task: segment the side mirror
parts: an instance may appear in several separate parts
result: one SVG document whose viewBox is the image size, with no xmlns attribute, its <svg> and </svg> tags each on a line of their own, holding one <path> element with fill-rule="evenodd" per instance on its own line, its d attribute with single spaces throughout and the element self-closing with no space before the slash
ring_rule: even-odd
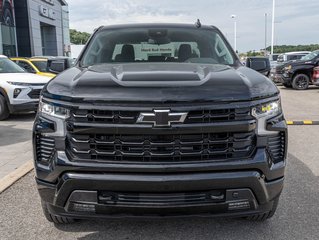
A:
<svg viewBox="0 0 319 240">
<path fill-rule="evenodd" d="M 265 58 L 247 58 L 246 65 L 248 67 L 263 74 L 267 74 L 270 70 L 270 63 L 269 59 Z"/>
<path fill-rule="evenodd" d="M 49 60 L 48 63 L 48 68 L 49 72 L 51 72 L 57 74 L 61 73 L 62 72 L 67 68 L 65 64 L 65 61 L 63 60 Z"/>
</svg>

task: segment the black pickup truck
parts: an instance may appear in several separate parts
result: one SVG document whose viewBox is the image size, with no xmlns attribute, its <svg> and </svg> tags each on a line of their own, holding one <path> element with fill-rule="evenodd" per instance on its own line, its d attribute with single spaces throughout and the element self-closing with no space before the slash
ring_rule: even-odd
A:
<svg viewBox="0 0 319 240">
<path fill-rule="evenodd" d="M 100 27 L 94 33 L 74 67 L 65 71 L 49 82 L 42 91 L 39 110 L 34 125 L 34 159 L 37 185 L 41 198 L 44 213 L 48 220 L 57 223 L 68 223 L 78 219 L 92 217 L 99 218 L 103 217 L 216 216 L 247 217 L 252 220 L 264 220 L 274 216 L 283 187 L 287 148 L 287 129 L 281 106 L 279 91 L 273 82 L 259 73 L 243 66 L 221 32 L 215 27 L 198 24 L 143 24 Z"/>
<path fill-rule="evenodd" d="M 305 56 L 300 60 L 295 61 L 291 61 L 276 67 L 276 74 L 275 72 L 276 77 L 285 87 L 289 88 L 293 88 L 297 90 L 304 90 L 308 88 L 313 82 L 312 75 L 313 77 L 313 69 L 319 65 L 319 50 L 317 50 Z"/>
</svg>

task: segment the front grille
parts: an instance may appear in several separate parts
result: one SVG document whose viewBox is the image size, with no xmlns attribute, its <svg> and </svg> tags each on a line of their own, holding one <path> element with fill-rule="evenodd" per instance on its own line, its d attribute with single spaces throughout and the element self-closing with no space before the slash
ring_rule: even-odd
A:
<svg viewBox="0 0 319 240">
<path fill-rule="evenodd" d="M 28 96 L 32 99 L 39 99 L 40 98 L 40 94 L 42 89 L 33 89 L 32 91 L 28 93 Z"/>
<path fill-rule="evenodd" d="M 157 206 L 161 206 L 184 205 L 212 203 L 225 202 L 225 190 L 218 190 L 216 191 L 195 192 L 181 193 L 124 193 L 104 192 L 100 192 L 98 197 L 99 203 L 104 204 L 128 205 Z"/>
<path fill-rule="evenodd" d="M 54 139 L 42 136 L 39 133 L 36 137 L 36 149 L 37 161 L 46 164 L 48 164 L 54 155 L 55 143 Z"/>
<path fill-rule="evenodd" d="M 220 161 L 245 158 L 249 158 L 256 146 L 255 133 L 251 132 L 248 133 L 215 133 L 193 134 L 178 134 L 156 135 L 148 135 L 144 134 L 136 135 L 119 135 L 113 134 L 109 135 L 97 134 L 83 135 L 69 134 L 67 142 L 69 157 L 75 161 L 99 161 L 122 162 L 151 162 L 155 163 L 168 162 L 215 161 Z"/>
<path fill-rule="evenodd" d="M 278 74 L 283 74 L 284 72 L 284 66 L 282 65 L 278 65 L 277 67 L 276 65 L 275 72 Z"/>
<path fill-rule="evenodd" d="M 271 158 L 274 163 L 277 163 L 283 161 L 285 157 L 285 134 L 286 133 L 282 132 L 277 135 L 268 137 L 268 150 Z"/>
<path fill-rule="evenodd" d="M 240 108 L 238 109 L 218 109 L 210 110 L 192 111 L 189 113 L 185 121 L 185 123 L 209 123 L 225 121 L 247 120 L 253 119 L 252 118 L 250 114 L 250 108 Z"/>
<path fill-rule="evenodd" d="M 136 124 L 138 118 L 141 112 L 135 111 L 123 111 L 91 110 L 87 110 L 79 109 L 72 111 L 71 117 L 71 121 L 80 122 L 104 123 L 105 124 Z M 207 109 L 196 111 L 190 111 L 188 114 L 184 123 L 186 124 L 199 123 L 210 123 L 223 121 L 227 121 L 248 120 L 252 119 L 250 112 L 250 108 L 239 108 L 237 109 L 233 108 L 231 109 Z M 141 111 L 144 112 L 152 112 L 150 111 Z"/>
</svg>

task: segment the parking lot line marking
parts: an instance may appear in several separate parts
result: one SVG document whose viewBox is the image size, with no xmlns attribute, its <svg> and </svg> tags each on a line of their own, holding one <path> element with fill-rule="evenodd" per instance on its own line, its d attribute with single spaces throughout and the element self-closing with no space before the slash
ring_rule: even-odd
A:
<svg viewBox="0 0 319 240">
<path fill-rule="evenodd" d="M 1 179 L 0 180 L 0 194 L 3 192 L 17 181 L 28 173 L 33 169 L 33 161 L 31 160 L 26 163 L 12 172 L 7 175 Z"/>
</svg>

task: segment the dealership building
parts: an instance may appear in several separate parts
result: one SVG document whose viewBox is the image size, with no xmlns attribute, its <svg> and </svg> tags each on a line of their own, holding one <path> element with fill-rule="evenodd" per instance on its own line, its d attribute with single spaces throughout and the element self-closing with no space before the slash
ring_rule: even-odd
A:
<svg viewBox="0 0 319 240">
<path fill-rule="evenodd" d="M 23 57 L 38 56 L 70 56 L 69 17 L 68 6 L 66 0 L 0 0 L 1 25 L 0 38 L 0 53 L 9 56 L 19 56 Z"/>
</svg>

